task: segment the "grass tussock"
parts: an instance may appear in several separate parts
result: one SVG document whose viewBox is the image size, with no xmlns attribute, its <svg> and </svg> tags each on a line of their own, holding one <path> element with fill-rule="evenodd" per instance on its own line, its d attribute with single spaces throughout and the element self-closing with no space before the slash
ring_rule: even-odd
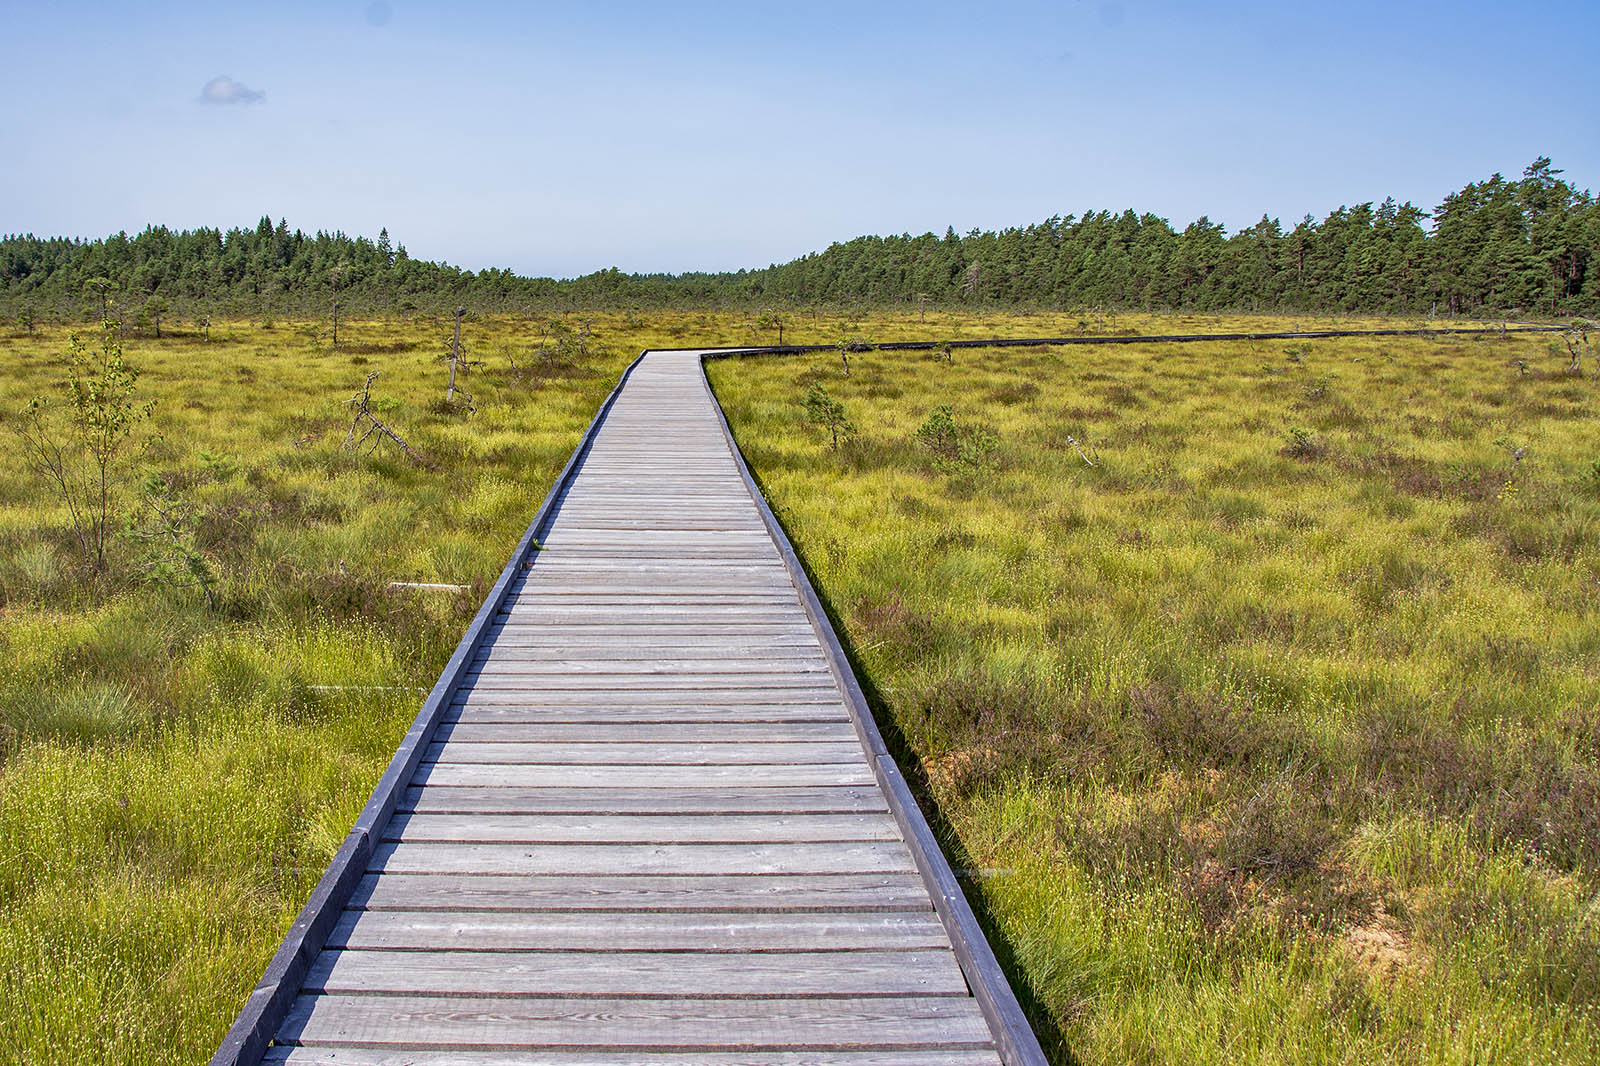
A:
<svg viewBox="0 0 1600 1066">
<path fill-rule="evenodd" d="M 1322 340 L 1286 349 L 1251 343 L 1115 349 L 856 354 L 847 377 L 830 357 L 718 361 L 710 373 L 740 443 L 836 616 L 887 725 L 966 865 L 991 872 L 974 886 L 1044 1029 L 1078 1062 L 1584 1062 L 1600 1040 L 1600 670 L 1600 484 L 1595 417 L 1600 378 L 1570 374 L 1542 338 Z M 811 385 L 825 386 L 858 431 L 835 451 L 805 420 L 798 400 Z"/>
</svg>

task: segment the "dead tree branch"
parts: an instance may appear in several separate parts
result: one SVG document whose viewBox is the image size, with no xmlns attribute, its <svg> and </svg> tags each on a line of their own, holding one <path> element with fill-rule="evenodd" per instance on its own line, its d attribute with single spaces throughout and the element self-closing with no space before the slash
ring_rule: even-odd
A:
<svg viewBox="0 0 1600 1066">
<path fill-rule="evenodd" d="M 395 444 L 411 459 L 421 465 L 427 465 L 425 460 L 396 432 L 371 411 L 371 387 L 380 372 L 368 372 L 362 389 L 346 403 L 353 410 L 352 421 L 341 449 L 360 455 L 364 445 L 367 449 L 367 454 L 371 454 L 386 438 Z"/>
</svg>

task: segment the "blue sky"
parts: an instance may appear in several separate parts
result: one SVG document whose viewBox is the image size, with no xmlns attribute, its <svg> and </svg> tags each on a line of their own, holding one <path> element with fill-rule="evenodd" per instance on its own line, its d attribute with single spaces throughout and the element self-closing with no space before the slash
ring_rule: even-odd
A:
<svg viewBox="0 0 1600 1066">
<path fill-rule="evenodd" d="M 859 234 L 1002 227 L 1095 208 L 1149 210 L 1181 225 L 1203 213 L 1236 229 L 1267 213 L 1288 221 L 1389 194 L 1430 208 L 1461 184 L 1550 155 L 1580 187 L 1600 186 L 1600 103 L 1578 45 L 1600 36 L 1600 3 L 1235 4 L 1154 2 L 976 3 L 418 3 L 414 2 L 10 3 L 5 11 L 6 61 L 0 65 L 0 231 L 97 236 L 154 222 L 176 227 L 249 225 L 266 212 L 296 227 L 375 235 L 381 226 L 418 257 L 564 277 L 614 265 L 628 271 L 726 269 L 778 262 Z"/>
</svg>

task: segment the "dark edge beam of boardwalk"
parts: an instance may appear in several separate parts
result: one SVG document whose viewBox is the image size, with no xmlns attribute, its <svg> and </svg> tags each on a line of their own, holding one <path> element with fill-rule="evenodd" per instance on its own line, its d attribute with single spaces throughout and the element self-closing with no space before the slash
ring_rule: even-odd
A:
<svg viewBox="0 0 1600 1066">
<path fill-rule="evenodd" d="M 593 442 L 595 435 L 645 353 L 631 361 L 592 419 L 424 703 L 356 821 L 211 1060 L 211 1066 L 257 1066 L 285 1018 L 317 956 L 321 952 L 367 867 L 433 736 L 487 636 L 494 627 L 502 605 L 519 579 L 535 540 Z"/>
<path fill-rule="evenodd" d="M 734 457 L 746 487 L 778 549 L 819 638 L 862 745 L 866 748 L 877 780 L 947 932 L 968 985 L 992 1031 L 1000 1057 L 1007 1066 L 1047 1066 L 1048 1061 L 1017 998 L 951 868 L 886 744 L 829 618 L 788 537 L 758 487 L 702 368 L 701 380 L 710 396 L 724 439 Z"/>
<path fill-rule="evenodd" d="M 1035 347 L 1189 343 L 1281 340 L 1306 340 L 1375 337 L 1431 337 L 1440 336 L 1498 337 L 1514 334 L 1563 332 L 1571 327 L 1561 325 L 1538 325 L 1520 324 L 1501 326 L 1445 326 L 1432 328 L 1216 333 L 1210 334 L 1120 335 L 1032 338 L 951 339 L 943 341 L 889 341 L 878 343 L 867 342 L 865 350 L 898 351 L 928 351 L 948 345 L 955 349 L 1003 347 Z M 838 344 L 811 344 L 807 345 L 741 346 L 679 349 L 705 352 L 706 359 L 768 355 L 789 355 L 839 351 Z"/>
</svg>

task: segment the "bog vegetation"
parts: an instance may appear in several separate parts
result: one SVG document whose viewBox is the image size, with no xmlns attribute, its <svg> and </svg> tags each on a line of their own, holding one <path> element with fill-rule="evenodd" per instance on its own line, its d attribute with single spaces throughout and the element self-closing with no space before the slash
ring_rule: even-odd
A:
<svg viewBox="0 0 1600 1066">
<path fill-rule="evenodd" d="M 1092 1063 L 1590 1062 L 1600 1041 L 1600 663 L 1600 360 L 1551 337 L 1082 348 L 857 354 L 847 377 L 832 356 L 721 360 L 709 369 L 738 441 L 845 635 L 879 717 L 934 808 L 1061 1061 Z M 858 430 L 837 443 L 811 411 L 822 390 Z"/>
<path fill-rule="evenodd" d="M 0 1035 L 0 1063 L 56 1064 L 205 1062 L 327 863 L 547 488 L 625 363 L 645 347 L 760 343 L 774 327 L 757 314 L 663 313 L 467 318 L 456 346 L 450 316 L 343 320 L 336 348 L 329 318 L 163 324 L 161 337 L 89 324 L 0 331 Z M 861 330 L 885 340 L 917 337 L 918 323 L 902 317 L 785 316 L 790 338 L 819 344 Z M 1062 319 L 984 320 L 971 315 L 939 318 L 952 337 L 1063 328 Z M 393 581 L 467 586 L 458 594 L 393 587 Z"/>
<path fill-rule="evenodd" d="M 0 1064 L 204 1061 L 320 874 L 528 518 L 624 363 L 645 346 L 828 344 L 815 358 L 719 364 L 713 374 L 746 451 L 850 639 L 879 711 L 968 867 L 995 873 L 973 883 L 1043 1027 L 1081 1060 L 1580 1061 L 1599 1037 L 1600 735 L 1596 666 L 1600 452 L 1593 426 L 1600 371 L 1581 325 L 1565 336 L 1143 348 L 882 353 L 874 341 L 1320 328 L 1352 309 L 1428 314 L 1567 313 L 1600 307 L 1600 208 L 1540 159 L 1519 180 L 1473 183 L 1425 218 L 1411 205 L 1363 205 L 1285 230 L 1272 220 L 1230 237 L 1204 219 L 1179 232 L 1153 216 L 1090 214 L 997 233 L 862 239 L 762 271 L 649 278 L 607 271 L 565 283 L 419 262 L 388 241 L 289 231 L 287 224 L 83 240 L 0 239 L 0 913 Z M 1160 313 L 1170 308 L 1281 309 L 1277 318 Z M 405 582 L 465 586 L 459 594 L 414 591 Z"/>
</svg>

